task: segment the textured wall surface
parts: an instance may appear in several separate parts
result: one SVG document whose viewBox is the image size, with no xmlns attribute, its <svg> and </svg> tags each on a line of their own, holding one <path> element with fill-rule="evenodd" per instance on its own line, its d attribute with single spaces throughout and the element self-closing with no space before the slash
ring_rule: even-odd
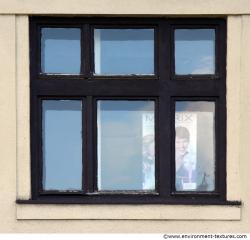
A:
<svg viewBox="0 0 250 240">
<path fill-rule="evenodd" d="M 197 15 L 204 14 L 248 14 L 250 11 L 250 7 L 249 0 L 208 0 L 204 1 L 200 0 L 125 0 L 70 0 L 42 0 L 44 1 L 36 0 L 0 0 L 0 11 L 4 14 L 104 14 L 108 15 L 117 14 L 124 14 L 128 15 L 137 14 L 143 15 L 144 14 L 156 15 L 177 14 L 181 15 L 186 14 L 188 15 L 193 14 Z"/>
</svg>

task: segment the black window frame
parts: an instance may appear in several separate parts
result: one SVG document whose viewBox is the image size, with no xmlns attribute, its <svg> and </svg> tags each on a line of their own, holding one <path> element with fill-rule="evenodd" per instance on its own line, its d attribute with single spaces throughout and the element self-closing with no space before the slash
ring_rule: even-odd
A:
<svg viewBox="0 0 250 240">
<path fill-rule="evenodd" d="M 80 18 L 30 17 L 30 115 L 31 157 L 31 175 L 32 197 L 30 201 L 34 203 L 124 204 L 225 204 L 229 203 L 226 199 L 226 20 L 222 18 L 215 19 L 203 18 L 184 18 L 180 19 L 168 18 L 118 18 L 114 17 L 106 18 Z M 96 105 L 97 101 L 102 99 L 117 100 L 123 99 L 136 100 L 155 100 L 155 133 L 156 167 L 156 192 L 133 192 L 129 191 L 104 193 L 96 191 L 97 152 Z M 84 138 L 85 168 L 84 180 L 86 184 L 85 192 L 68 192 L 50 191 L 46 192 L 41 189 L 42 175 L 42 116 L 41 103 L 42 99 L 79 99 L 83 101 L 85 110 L 83 126 L 86 132 L 86 138 Z M 178 192 L 174 191 L 175 175 L 174 145 L 175 131 L 174 125 L 175 105 L 176 100 L 181 101 L 215 101 L 216 161 L 216 175 L 215 192 Z M 146 76 L 134 75 L 94 75 L 94 43 L 93 32 L 94 28 L 155 28 L 155 74 Z M 215 43 L 216 47 L 216 71 L 214 75 L 189 75 L 175 76 L 174 69 L 174 31 L 178 28 L 214 28 L 216 33 Z M 80 66 L 83 74 L 77 75 L 45 74 L 40 72 L 40 31 L 41 27 L 81 27 L 81 59 L 85 64 Z"/>
</svg>

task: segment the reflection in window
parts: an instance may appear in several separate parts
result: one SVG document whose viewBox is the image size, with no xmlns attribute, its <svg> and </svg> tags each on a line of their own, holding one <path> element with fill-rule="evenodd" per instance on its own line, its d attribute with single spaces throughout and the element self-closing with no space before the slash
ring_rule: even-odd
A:
<svg viewBox="0 0 250 240">
<path fill-rule="evenodd" d="M 80 74 L 80 64 L 81 60 L 80 59 L 81 53 L 80 42 L 80 38 L 81 34 L 80 29 L 74 28 L 42 28 L 41 33 L 41 71 L 44 73 L 72 74 Z"/>
<path fill-rule="evenodd" d="M 43 114 L 42 118 L 43 148 L 43 190 L 58 190 L 62 191 L 73 190 L 81 190 L 82 186 L 82 138 L 81 134 L 82 128 L 82 102 L 75 100 L 44 100 L 42 106 Z"/>
<path fill-rule="evenodd" d="M 127 74 L 154 74 L 154 29 L 95 29 L 94 33 L 95 49 L 95 73 L 98 74 L 122 75 Z"/>
<path fill-rule="evenodd" d="M 175 72 L 177 75 L 198 74 L 215 74 L 215 29 L 176 29 L 175 32 Z"/>
<path fill-rule="evenodd" d="M 175 157 L 176 177 L 175 186 L 177 191 L 213 191 L 215 188 L 215 125 L 215 106 L 214 102 L 190 101 L 176 101 L 175 126 Z"/>
<path fill-rule="evenodd" d="M 119 100 L 115 101 L 103 100 L 98 102 L 98 190 L 155 190 L 155 152 L 154 129 L 154 101 L 125 101 Z"/>
</svg>

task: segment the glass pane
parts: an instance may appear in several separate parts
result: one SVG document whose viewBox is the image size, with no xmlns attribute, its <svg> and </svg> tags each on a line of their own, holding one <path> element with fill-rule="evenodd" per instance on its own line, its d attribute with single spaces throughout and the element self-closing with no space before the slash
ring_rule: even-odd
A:
<svg viewBox="0 0 250 240">
<path fill-rule="evenodd" d="M 81 34 L 80 29 L 74 28 L 42 28 L 41 33 L 41 71 L 44 73 L 48 73 L 71 74 L 80 74 L 80 61 L 81 63 L 80 57 L 81 53 L 80 42 L 80 36 Z"/>
<path fill-rule="evenodd" d="M 122 75 L 127 74 L 154 74 L 154 29 L 95 29 L 94 33 L 95 49 L 95 73 L 98 74 Z"/>
<path fill-rule="evenodd" d="M 77 100 L 44 100 L 42 105 L 43 109 L 43 119 L 42 123 L 43 139 L 43 190 L 58 190 L 62 191 L 71 190 L 82 190 L 82 110 L 82 102 Z"/>
<path fill-rule="evenodd" d="M 175 72 L 177 75 L 194 74 L 215 74 L 215 29 L 179 29 L 175 31 Z"/>
<path fill-rule="evenodd" d="M 107 100 L 103 101 L 98 101 L 98 190 L 155 190 L 155 155 L 154 132 L 154 101 L 112 101 Z"/>
<path fill-rule="evenodd" d="M 175 155 L 176 177 L 175 187 L 177 191 L 213 191 L 215 188 L 215 118 L 215 102 L 196 101 L 180 101 L 176 102 L 175 125 Z"/>
</svg>

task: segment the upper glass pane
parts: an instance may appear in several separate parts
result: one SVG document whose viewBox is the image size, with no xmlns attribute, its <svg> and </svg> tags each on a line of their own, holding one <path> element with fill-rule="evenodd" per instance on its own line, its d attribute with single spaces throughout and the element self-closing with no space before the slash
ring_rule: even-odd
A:
<svg viewBox="0 0 250 240">
<path fill-rule="evenodd" d="M 145 75 L 154 74 L 154 29 L 95 29 L 94 33 L 95 49 L 95 73 L 105 75 L 120 75 L 141 74 Z"/>
<path fill-rule="evenodd" d="M 197 101 L 180 101 L 176 102 L 175 125 L 175 156 L 176 178 L 175 186 L 177 191 L 213 191 L 215 188 L 215 118 L 215 102 Z"/>
<path fill-rule="evenodd" d="M 41 28 L 41 69 L 42 73 L 61 74 L 79 74 L 80 72 L 81 59 L 80 58 L 81 54 L 81 50 L 80 43 L 81 33 L 80 29 L 74 28 Z"/>
<path fill-rule="evenodd" d="M 82 189 L 82 102 L 78 100 L 44 100 L 42 105 L 43 113 L 42 117 L 43 157 L 43 189 L 48 190 L 73 191 Z"/>
<path fill-rule="evenodd" d="M 98 189 L 101 190 L 142 190 L 142 191 L 155 190 L 155 165 L 154 110 L 154 101 L 116 101 L 104 100 L 102 101 L 98 101 Z"/>
<path fill-rule="evenodd" d="M 196 74 L 215 74 L 215 29 L 176 29 L 175 32 L 175 74 L 179 75 Z"/>
</svg>

